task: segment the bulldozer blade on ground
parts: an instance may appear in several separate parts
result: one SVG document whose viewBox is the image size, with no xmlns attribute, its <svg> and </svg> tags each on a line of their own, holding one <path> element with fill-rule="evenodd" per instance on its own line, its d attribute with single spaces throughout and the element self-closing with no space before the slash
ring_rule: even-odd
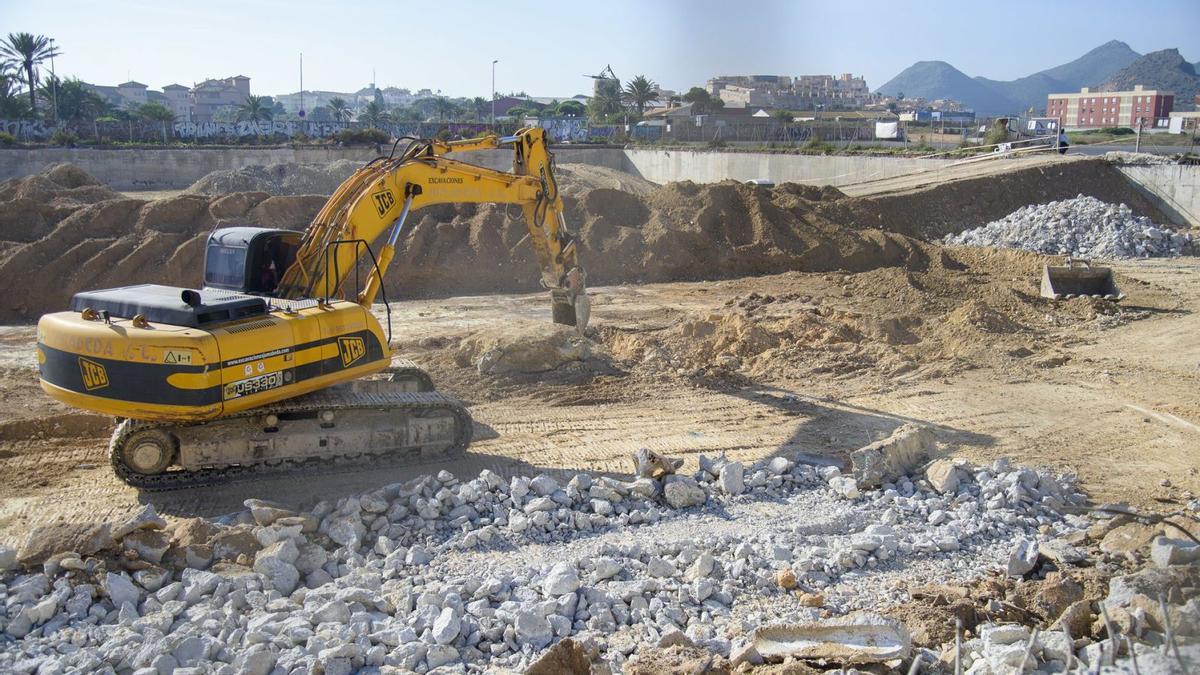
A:
<svg viewBox="0 0 1200 675">
<path fill-rule="evenodd" d="M 1105 267 L 1093 266 L 1086 260 L 1067 258 L 1065 266 L 1044 265 L 1040 293 L 1042 297 L 1053 299 L 1070 299 L 1076 297 L 1090 297 L 1119 300 L 1124 297 L 1117 288 L 1111 268 Z"/>
</svg>

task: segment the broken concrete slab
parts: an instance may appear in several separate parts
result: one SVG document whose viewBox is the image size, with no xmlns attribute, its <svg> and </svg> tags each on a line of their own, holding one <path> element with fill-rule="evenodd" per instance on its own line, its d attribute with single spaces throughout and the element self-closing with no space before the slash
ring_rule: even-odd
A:
<svg viewBox="0 0 1200 675">
<path fill-rule="evenodd" d="M 936 448 L 936 443 L 932 433 L 927 427 L 913 424 L 905 424 L 897 429 L 887 438 L 858 449 L 850 454 L 853 475 L 861 488 L 873 488 L 879 486 L 882 482 L 889 481 L 908 474 L 931 455 Z"/>
<path fill-rule="evenodd" d="M 641 448 L 634 454 L 633 459 L 636 476 L 645 478 L 660 479 L 668 475 L 674 474 L 683 464 L 683 460 L 668 457 L 645 448 Z"/>
<path fill-rule="evenodd" d="M 55 554 L 70 551 L 85 556 L 93 555 L 101 551 L 112 549 L 116 546 L 109 524 L 79 523 L 61 523 L 42 527 L 33 530 L 17 553 L 17 561 L 24 566 L 40 565 Z"/>
<path fill-rule="evenodd" d="M 749 644 L 764 660 L 779 660 L 789 657 L 804 660 L 819 660 L 847 665 L 882 663 L 907 658 L 911 650 L 911 637 L 901 622 L 873 614 L 860 614 L 807 624 L 787 624 L 760 628 L 755 631 Z"/>
<path fill-rule="evenodd" d="M 1035 567 L 1038 559 L 1039 551 L 1038 542 L 1028 539 L 1019 539 L 1014 545 L 1009 557 L 1006 571 L 1008 576 L 1020 578 L 1032 571 Z"/>
<path fill-rule="evenodd" d="M 1168 567 L 1172 565 L 1188 565 L 1200 561 L 1200 545 L 1189 540 L 1168 538 L 1164 536 L 1158 536 L 1151 542 L 1151 559 L 1157 567 Z"/>
<path fill-rule="evenodd" d="M 1100 548 L 1104 553 L 1117 554 L 1132 553 L 1148 546 L 1154 538 L 1163 534 L 1163 527 L 1159 525 L 1151 525 L 1134 522 L 1130 522 L 1115 528 L 1105 534 L 1100 544 Z"/>
<path fill-rule="evenodd" d="M 963 479 L 963 471 L 956 460 L 949 458 L 945 458 L 934 461 L 926 470 L 926 479 L 939 494 L 951 494 L 957 491 Z"/>
</svg>

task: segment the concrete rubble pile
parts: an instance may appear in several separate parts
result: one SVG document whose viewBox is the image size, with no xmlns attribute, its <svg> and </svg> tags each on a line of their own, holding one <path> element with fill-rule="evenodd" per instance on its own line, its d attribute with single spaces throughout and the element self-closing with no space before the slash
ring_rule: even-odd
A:
<svg viewBox="0 0 1200 675">
<path fill-rule="evenodd" d="M 1135 216 L 1128 206 L 1108 204 L 1093 197 L 1080 195 L 1075 198 L 1024 207 L 1003 218 L 978 228 L 946 236 L 945 244 L 1016 248 L 1044 254 L 1103 259 L 1122 258 L 1173 257 L 1187 253 L 1192 245 L 1191 234 L 1178 233 L 1156 226 L 1149 218 Z"/>
<path fill-rule="evenodd" d="M 1006 566 L 1013 540 L 1052 540 L 1089 526 L 1089 519 L 1063 513 L 1063 506 L 1083 503 L 1073 480 L 999 462 L 975 468 L 964 460 L 940 460 L 914 477 L 902 476 L 867 490 L 832 466 L 812 466 L 782 455 L 747 464 L 702 456 L 698 472 L 627 480 L 578 473 L 566 481 L 546 475 L 506 479 L 488 470 L 465 482 L 444 471 L 296 513 L 276 504 L 248 499 L 246 510 L 214 521 L 193 518 L 168 525 L 149 507 L 132 519 L 88 535 L 90 553 L 47 552 L 40 532 L 20 551 L 0 550 L 0 603 L 0 672 L 162 672 L 267 673 L 487 669 L 523 669 L 553 644 L 570 637 L 589 646 L 602 666 L 617 669 L 638 650 L 685 643 L 733 663 L 761 661 L 752 637 L 762 626 L 804 626 L 832 617 L 855 617 L 903 599 L 902 580 L 915 576 L 963 581 Z M 908 653 L 907 637 L 895 637 L 898 653 Z"/>
</svg>

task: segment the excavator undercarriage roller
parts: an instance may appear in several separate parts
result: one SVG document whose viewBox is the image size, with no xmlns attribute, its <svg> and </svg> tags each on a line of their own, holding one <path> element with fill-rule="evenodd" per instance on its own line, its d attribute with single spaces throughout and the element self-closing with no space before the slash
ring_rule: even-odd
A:
<svg viewBox="0 0 1200 675">
<path fill-rule="evenodd" d="M 110 442 L 110 459 L 116 475 L 127 484 L 145 490 L 166 490 L 207 486 L 251 476 L 268 476 L 294 469 L 306 471 L 402 464 L 454 457 L 462 453 L 472 438 L 472 421 L 469 413 L 459 401 L 433 391 L 410 392 L 385 381 L 357 381 L 211 422 L 190 425 L 124 420 L 117 428 Z"/>
</svg>

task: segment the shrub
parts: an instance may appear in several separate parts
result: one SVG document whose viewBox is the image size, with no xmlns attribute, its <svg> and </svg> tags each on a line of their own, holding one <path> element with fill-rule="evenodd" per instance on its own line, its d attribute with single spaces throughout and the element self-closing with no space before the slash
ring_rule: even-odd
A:
<svg viewBox="0 0 1200 675">
<path fill-rule="evenodd" d="M 0 147 L 8 147 L 14 145 L 16 142 L 16 138 L 12 134 L 5 132 L 0 132 Z"/>
<path fill-rule="evenodd" d="M 995 121 L 984 136 L 983 145 L 992 145 L 1007 142 L 1009 133 L 1006 124 L 1002 121 Z"/>
<path fill-rule="evenodd" d="M 51 144 L 60 146 L 71 147 L 77 144 L 79 140 L 78 136 L 69 130 L 63 129 L 59 129 L 54 132 L 50 139 Z"/>
</svg>

